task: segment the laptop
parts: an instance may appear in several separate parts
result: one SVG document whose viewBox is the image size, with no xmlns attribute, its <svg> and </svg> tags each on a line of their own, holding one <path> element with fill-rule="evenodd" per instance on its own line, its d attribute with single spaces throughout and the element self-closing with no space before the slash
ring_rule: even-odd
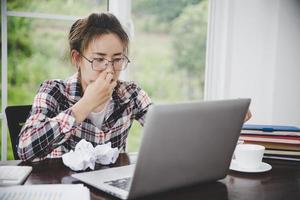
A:
<svg viewBox="0 0 300 200">
<path fill-rule="evenodd" d="M 195 102 L 164 105 L 154 105 L 150 107 L 146 117 L 146 122 L 144 126 L 142 142 L 139 150 L 136 164 L 88 172 L 73 174 L 71 175 L 77 179 L 121 199 L 128 199 L 137 198 L 173 189 L 211 181 L 216 181 L 225 177 L 228 171 L 234 149 L 238 140 L 243 122 L 250 103 L 250 99 L 236 99 L 232 100 L 226 100 Z"/>
</svg>

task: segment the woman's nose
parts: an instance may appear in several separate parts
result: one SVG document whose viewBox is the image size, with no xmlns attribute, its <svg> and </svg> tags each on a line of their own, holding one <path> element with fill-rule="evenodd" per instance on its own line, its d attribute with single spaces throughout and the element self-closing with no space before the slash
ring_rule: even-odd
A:
<svg viewBox="0 0 300 200">
<path fill-rule="evenodd" d="M 114 71 L 112 63 L 109 63 L 106 68 L 106 72 L 109 73 L 114 73 Z"/>
</svg>

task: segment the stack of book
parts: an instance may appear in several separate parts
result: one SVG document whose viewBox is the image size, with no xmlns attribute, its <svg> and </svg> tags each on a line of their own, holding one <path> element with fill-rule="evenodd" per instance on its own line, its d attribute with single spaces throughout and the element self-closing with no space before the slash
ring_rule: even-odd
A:
<svg viewBox="0 0 300 200">
<path fill-rule="evenodd" d="M 266 158 L 300 161 L 300 128 L 293 126 L 283 126 L 269 125 L 265 125 L 245 124 L 242 129 L 241 134 L 239 139 L 245 143 L 262 145 L 266 148 L 264 156 Z"/>
</svg>

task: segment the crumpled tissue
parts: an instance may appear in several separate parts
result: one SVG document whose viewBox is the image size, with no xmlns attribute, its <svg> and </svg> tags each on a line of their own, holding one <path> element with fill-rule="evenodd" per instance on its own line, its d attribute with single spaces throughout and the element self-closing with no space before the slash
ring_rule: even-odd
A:
<svg viewBox="0 0 300 200">
<path fill-rule="evenodd" d="M 75 171 L 84 170 L 88 168 L 94 170 L 95 164 L 95 163 L 99 163 L 103 165 L 107 165 L 115 163 L 119 155 L 119 153 L 118 148 L 111 148 L 111 142 L 102 145 L 98 145 L 94 148 L 92 144 L 84 139 L 82 139 L 75 147 L 75 151 L 71 150 L 70 152 L 66 153 L 62 156 L 63 163 L 71 169 Z"/>
</svg>

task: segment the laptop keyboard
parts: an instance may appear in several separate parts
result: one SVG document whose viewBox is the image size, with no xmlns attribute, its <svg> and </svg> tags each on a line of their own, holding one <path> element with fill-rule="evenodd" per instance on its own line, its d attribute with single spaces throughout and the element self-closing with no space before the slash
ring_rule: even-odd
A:
<svg viewBox="0 0 300 200">
<path fill-rule="evenodd" d="M 130 177 L 125 177 L 127 178 L 118 179 L 110 181 L 103 182 L 105 183 L 112 186 L 122 189 L 126 191 L 129 191 L 131 179 L 133 178 Z"/>
</svg>

